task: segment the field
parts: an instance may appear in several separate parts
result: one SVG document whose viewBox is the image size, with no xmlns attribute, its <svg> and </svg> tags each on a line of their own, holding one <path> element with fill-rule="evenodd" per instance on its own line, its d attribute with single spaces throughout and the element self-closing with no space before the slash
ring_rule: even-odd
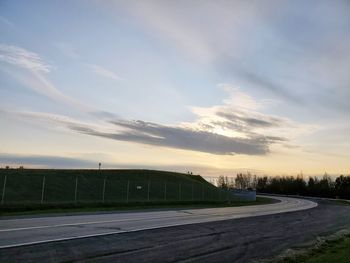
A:
<svg viewBox="0 0 350 263">
<path fill-rule="evenodd" d="M 24 169 L 0 169 L 1 204 L 3 209 L 13 207 L 32 205 L 36 205 L 47 206 L 51 205 L 90 204 L 96 203 L 101 204 L 130 203 L 164 203 L 199 202 L 220 202 L 236 199 L 232 193 L 215 187 L 200 176 L 170 172 L 147 170 L 80 170 Z"/>
</svg>

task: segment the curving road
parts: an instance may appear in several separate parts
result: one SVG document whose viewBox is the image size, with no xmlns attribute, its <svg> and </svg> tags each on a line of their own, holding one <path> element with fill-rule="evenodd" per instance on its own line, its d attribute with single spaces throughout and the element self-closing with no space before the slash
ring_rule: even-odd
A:
<svg viewBox="0 0 350 263">
<path fill-rule="evenodd" d="M 41 217 L 10 219 L 0 219 L 0 249 L 59 241 L 132 232 L 150 229 L 154 229 L 166 227 L 233 219 L 282 213 L 309 209 L 317 206 L 317 203 L 309 200 L 284 197 L 272 197 L 281 201 L 273 204 L 251 206 L 217 208 L 178 210 L 150 212 L 138 212 L 99 214 L 66 216 Z"/>
</svg>

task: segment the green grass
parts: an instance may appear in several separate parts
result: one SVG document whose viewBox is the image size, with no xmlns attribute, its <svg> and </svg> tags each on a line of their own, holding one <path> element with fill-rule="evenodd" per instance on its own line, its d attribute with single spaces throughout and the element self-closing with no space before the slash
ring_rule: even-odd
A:
<svg viewBox="0 0 350 263">
<path fill-rule="evenodd" d="M 215 206 L 226 205 L 228 201 L 233 201 L 237 205 L 249 205 L 245 201 L 241 202 L 233 193 L 217 188 L 198 175 L 193 175 L 163 171 L 147 170 L 77 170 L 33 169 L 0 169 L 0 189 L 6 186 L 4 201 L 0 206 L 0 215 L 20 213 L 41 213 L 65 211 L 102 211 L 133 209 L 159 208 L 179 206 L 183 207 L 194 206 Z M 256 203 L 261 203 L 260 198 Z M 0 198 L 3 196 L 1 191 Z"/>
<path fill-rule="evenodd" d="M 350 205 L 350 200 L 335 200 L 334 202 L 338 203 L 336 204 L 346 205 Z"/>
<path fill-rule="evenodd" d="M 222 200 L 227 199 L 227 195 L 220 189 L 216 188 L 200 176 L 170 172 L 149 170 L 65 170 L 43 169 L 0 169 L 0 185 L 1 191 L 6 177 L 6 189 L 4 201 L 5 204 L 13 204 L 40 203 L 42 195 L 42 184 L 45 177 L 45 188 L 43 201 L 45 204 L 66 203 L 98 203 L 103 201 L 103 189 L 105 189 L 104 194 L 104 202 L 109 203 L 114 202 L 137 202 L 150 201 L 154 202 L 167 201 L 197 201 Z M 77 193 L 75 192 L 76 182 L 78 182 Z"/>
<path fill-rule="evenodd" d="M 18 207 L 7 210 L 0 210 L 0 216 L 32 215 L 39 214 L 73 213 L 88 213 L 99 212 L 128 211 L 144 210 L 148 209 L 152 210 L 157 209 L 157 210 L 166 209 L 191 209 L 202 208 L 225 207 L 232 207 L 256 205 L 260 205 L 274 203 L 275 200 L 268 198 L 261 197 L 257 197 L 256 201 L 233 201 L 229 203 L 220 201 L 216 202 L 205 201 L 201 202 L 185 202 L 163 203 L 130 203 L 126 206 L 125 204 L 87 204 L 67 205 L 62 207 L 62 205 L 40 206 L 27 205 L 22 207 Z"/>
<path fill-rule="evenodd" d="M 307 258 L 299 261 L 299 262 L 308 263 L 349 263 L 350 261 L 350 238 L 349 236 L 338 241 L 328 242 L 323 246 L 319 249 L 310 254 Z"/>
</svg>

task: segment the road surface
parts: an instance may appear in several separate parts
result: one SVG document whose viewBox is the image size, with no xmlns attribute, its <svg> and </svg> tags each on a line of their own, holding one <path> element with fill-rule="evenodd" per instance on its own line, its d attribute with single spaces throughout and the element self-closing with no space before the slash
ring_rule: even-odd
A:
<svg viewBox="0 0 350 263">
<path fill-rule="evenodd" d="M 281 202 L 265 205 L 234 207 L 180 210 L 149 212 L 113 213 L 105 214 L 80 215 L 68 216 L 40 217 L 11 219 L 4 219 L 0 220 L 0 249 L 28 245 L 58 241 L 116 234 L 174 226 L 193 224 L 257 216 L 275 214 L 309 209 L 317 206 L 317 203 L 304 199 L 300 199 L 284 197 L 273 197 Z"/>
</svg>

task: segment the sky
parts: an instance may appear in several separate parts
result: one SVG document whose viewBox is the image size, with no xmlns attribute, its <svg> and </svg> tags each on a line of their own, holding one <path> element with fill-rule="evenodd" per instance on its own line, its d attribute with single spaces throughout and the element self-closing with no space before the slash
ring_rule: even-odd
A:
<svg viewBox="0 0 350 263">
<path fill-rule="evenodd" d="M 346 0 L 324 1 L 320 0 L 212 1 L 203 0 L 121 1 L 113 0 L 39 1 L 1 0 L 0 8 L 0 166 L 51 168 L 97 168 L 100 161 L 103 168 L 144 168 L 184 172 L 189 171 L 206 176 L 233 175 L 238 172 L 248 172 L 267 175 L 310 175 L 350 173 L 350 2 Z"/>
</svg>

